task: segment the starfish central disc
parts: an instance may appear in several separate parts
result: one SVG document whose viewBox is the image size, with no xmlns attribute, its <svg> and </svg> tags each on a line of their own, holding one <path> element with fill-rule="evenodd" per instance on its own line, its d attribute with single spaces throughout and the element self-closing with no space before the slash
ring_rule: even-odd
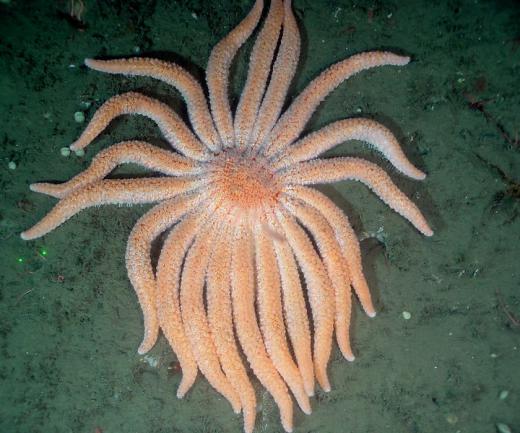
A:
<svg viewBox="0 0 520 433">
<path fill-rule="evenodd" d="M 210 172 L 210 178 L 216 191 L 216 196 L 221 198 L 221 204 L 229 209 L 251 210 L 275 204 L 281 191 L 281 183 L 277 175 L 269 166 L 266 158 L 248 155 L 244 152 L 235 149 L 231 149 L 221 153 L 212 162 Z"/>
</svg>

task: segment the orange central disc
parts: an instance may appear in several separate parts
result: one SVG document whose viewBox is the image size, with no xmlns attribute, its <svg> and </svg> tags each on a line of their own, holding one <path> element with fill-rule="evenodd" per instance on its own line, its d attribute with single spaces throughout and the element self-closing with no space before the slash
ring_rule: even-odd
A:
<svg viewBox="0 0 520 433">
<path fill-rule="evenodd" d="M 266 159 L 262 157 L 248 155 L 240 150 L 230 149 L 215 157 L 211 164 L 210 173 L 210 179 L 222 204 L 230 209 L 235 208 L 242 210 L 251 210 L 275 203 L 281 191 L 281 185 L 277 175 L 268 166 Z"/>
</svg>

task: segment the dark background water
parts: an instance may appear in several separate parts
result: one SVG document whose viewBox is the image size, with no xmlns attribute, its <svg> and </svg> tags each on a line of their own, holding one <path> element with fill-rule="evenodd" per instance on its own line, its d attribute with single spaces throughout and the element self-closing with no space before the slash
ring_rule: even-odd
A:
<svg viewBox="0 0 520 433">
<path fill-rule="evenodd" d="M 520 432 L 520 272 L 518 264 L 520 235 L 520 8 L 518 3 L 503 1 L 295 1 L 294 7 L 304 42 L 299 71 L 290 95 L 296 95 L 310 79 L 329 65 L 352 54 L 371 49 L 390 49 L 413 56 L 413 62 L 402 69 L 387 67 L 362 73 L 340 86 L 321 107 L 308 126 L 309 131 L 346 116 L 367 116 L 382 122 L 398 136 L 407 154 L 429 177 L 422 183 L 405 180 L 361 143 L 345 143 L 330 154 L 361 154 L 390 170 L 394 181 L 419 205 L 435 230 L 434 238 L 426 239 L 361 186 L 343 183 L 323 189 L 351 216 L 362 242 L 365 268 L 380 314 L 368 320 L 356 306 L 353 322 L 353 343 L 358 360 L 347 364 L 335 348 L 330 366 L 332 392 L 315 396 L 312 417 L 295 412 L 295 432 L 335 432 L 494 432 L 498 422 Z M 0 240 L 0 431 L 5 432 L 241 432 L 243 422 L 202 378 L 183 401 L 173 395 L 181 376 L 171 368 L 176 359 L 163 338 L 146 358 L 135 353 L 142 334 L 141 312 L 124 270 L 124 248 L 130 229 L 145 209 L 104 207 L 85 211 L 55 231 L 35 242 L 22 242 L 18 235 L 50 210 L 54 200 L 29 192 L 28 184 L 43 180 L 65 181 L 86 167 L 94 154 L 118 140 L 136 137 L 164 145 L 153 123 L 140 118 L 122 118 L 88 148 L 85 156 L 60 156 L 60 149 L 72 142 L 86 125 L 74 121 L 74 112 L 82 111 L 88 121 L 99 104 L 114 94 L 136 89 L 168 102 L 184 116 L 184 106 L 178 93 L 153 80 L 104 75 L 81 67 L 84 57 L 147 55 L 178 61 L 201 79 L 210 50 L 248 11 L 252 1 L 85 1 L 71 3 L 81 22 L 70 20 L 70 1 L 0 1 Z M 277 407 L 262 388 L 258 386 L 259 411 L 256 427 L 257 432 L 280 432 Z M 232 94 L 238 95 L 246 72 L 248 44 L 233 69 Z M 117 170 L 120 175 L 137 172 L 135 166 Z"/>
</svg>

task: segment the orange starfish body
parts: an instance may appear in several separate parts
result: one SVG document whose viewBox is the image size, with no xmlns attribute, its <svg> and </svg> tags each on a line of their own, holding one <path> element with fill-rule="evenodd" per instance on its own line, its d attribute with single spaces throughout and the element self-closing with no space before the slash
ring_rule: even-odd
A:
<svg viewBox="0 0 520 433">
<path fill-rule="evenodd" d="M 426 176 L 409 162 L 392 133 L 378 122 L 366 119 L 343 119 L 300 139 L 303 129 L 320 103 L 342 82 L 360 71 L 383 65 L 406 65 L 410 58 L 387 52 L 360 53 L 330 67 L 313 80 L 282 114 L 282 108 L 297 67 L 300 49 L 300 36 L 289 1 L 273 0 L 252 50 L 247 78 L 236 112 L 232 112 L 228 96 L 229 68 L 239 48 L 250 36 L 260 20 L 264 2 L 257 0 L 245 19 L 212 50 L 207 69 L 208 101 L 201 86 L 189 73 L 177 65 L 153 59 L 85 60 L 90 69 L 109 73 L 152 77 L 176 87 L 186 100 L 191 127 L 164 103 L 134 92 L 113 97 L 100 107 L 71 150 L 86 148 L 114 118 L 124 114 L 140 114 L 152 119 L 175 151 L 162 150 L 142 141 L 121 142 L 100 153 L 86 170 L 64 184 L 36 183 L 30 189 L 59 198 L 58 204 L 39 222 L 21 235 L 26 241 L 43 236 L 83 209 L 102 204 L 131 204 L 159 202 L 135 224 L 127 244 L 126 261 L 129 278 L 136 292 L 144 317 L 144 338 L 138 350 L 142 355 L 152 348 L 161 329 L 178 358 L 183 375 L 176 395 L 183 397 L 195 381 L 198 371 L 229 401 L 236 413 L 243 412 L 245 432 L 253 431 L 256 413 L 256 396 L 242 359 L 243 352 L 254 374 L 277 402 L 283 427 L 289 433 L 293 428 L 293 396 L 304 413 L 311 413 L 309 397 L 314 395 L 315 380 L 325 392 L 331 389 L 327 372 L 334 334 L 345 359 L 355 360 L 349 337 L 352 291 L 356 294 L 365 312 L 371 317 L 376 314 L 362 269 L 359 242 L 346 216 L 328 197 L 306 185 L 353 180 L 363 183 L 426 236 L 434 234 L 419 210 L 377 165 L 355 157 L 319 159 L 320 154 L 346 140 L 362 140 L 372 145 L 400 172 L 416 180 Z M 134 162 L 164 176 L 118 180 L 105 178 L 117 165 Z M 170 230 L 162 248 L 155 272 L 151 265 L 151 244 L 160 234 Z M 308 318 L 304 290 L 312 313 Z"/>
</svg>

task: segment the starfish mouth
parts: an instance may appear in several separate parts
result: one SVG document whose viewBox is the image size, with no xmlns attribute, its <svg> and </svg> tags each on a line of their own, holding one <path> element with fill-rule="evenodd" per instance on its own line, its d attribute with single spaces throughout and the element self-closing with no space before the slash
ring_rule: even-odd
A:
<svg viewBox="0 0 520 433">
<path fill-rule="evenodd" d="M 242 150 L 233 148 L 225 150 L 216 156 L 209 164 L 208 174 L 209 182 L 213 190 L 212 195 L 220 198 L 221 206 L 231 211 L 235 209 L 246 211 L 252 211 L 277 204 L 283 186 L 279 175 L 270 167 L 267 158 L 260 156 L 253 156 Z"/>
</svg>

